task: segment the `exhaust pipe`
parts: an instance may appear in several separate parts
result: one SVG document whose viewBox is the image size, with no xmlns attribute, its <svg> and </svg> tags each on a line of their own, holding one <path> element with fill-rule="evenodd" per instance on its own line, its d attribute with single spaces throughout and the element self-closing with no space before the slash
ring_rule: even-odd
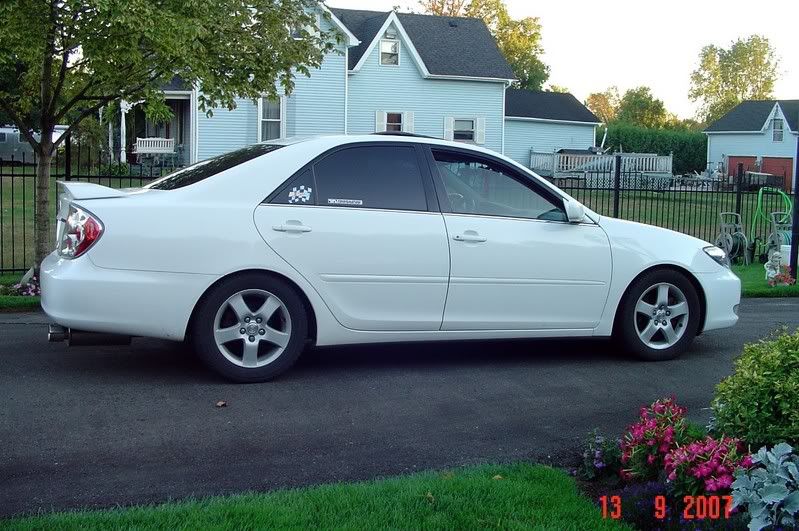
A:
<svg viewBox="0 0 799 531">
<path fill-rule="evenodd" d="M 67 341 L 69 347 L 78 346 L 122 345 L 130 345 L 132 336 L 107 333 L 94 332 L 90 332 L 66 328 L 56 324 L 50 324 L 48 332 L 48 342 L 58 342 Z"/>
</svg>

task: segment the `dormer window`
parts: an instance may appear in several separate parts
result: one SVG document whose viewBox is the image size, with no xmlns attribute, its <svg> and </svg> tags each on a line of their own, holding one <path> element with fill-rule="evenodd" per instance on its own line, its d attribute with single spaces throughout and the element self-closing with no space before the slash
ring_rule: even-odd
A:
<svg viewBox="0 0 799 531">
<path fill-rule="evenodd" d="M 399 65 L 400 44 L 398 39 L 394 38 L 385 38 L 380 40 L 380 65 L 397 66 Z"/>
<path fill-rule="evenodd" d="M 782 119 L 773 118 L 772 121 L 772 140 L 775 142 L 782 142 L 784 137 L 784 124 Z"/>
</svg>

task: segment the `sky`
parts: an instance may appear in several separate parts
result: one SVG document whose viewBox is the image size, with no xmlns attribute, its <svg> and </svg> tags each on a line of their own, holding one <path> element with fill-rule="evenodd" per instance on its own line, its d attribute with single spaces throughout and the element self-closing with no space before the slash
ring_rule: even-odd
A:
<svg viewBox="0 0 799 531">
<path fill-rule="evenodd" d="M 695 117 L 696 105 L 688 99 L 691 72 L 696 66 L 701 48 L 709 43 L 727 47 L 735 38 L 758 34 L 769 38 L 780 59 L 780 76 L 774 95 L 780 99 L 799 99 L 799 0 L 673 0 L 666 2 L 639 0 L 607 0 L 603 2 L 589 2 L 585 0 L 505 0 L 511 15 L 515 18 L 538 16 L 542 25 L 543 60 L 551 68 L 549 83 L 567 87 L 581 102 L 591 93 L 616 85 L 620 91 L 642 85 L 650 86 L 655 96 L 663 100 L 668 110 L 683 118 Z M 389 11 L 396 4 L 404 10 L 418 8 L 417 0 L 328 0 L 328 5 L 335 7 Z"/>
</svg>

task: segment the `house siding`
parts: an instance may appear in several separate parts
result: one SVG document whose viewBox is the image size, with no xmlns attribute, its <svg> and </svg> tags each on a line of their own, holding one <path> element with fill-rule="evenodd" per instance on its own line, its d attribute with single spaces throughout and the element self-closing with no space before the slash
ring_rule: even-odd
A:
<svg viewBox="0 0 799 531">
<path fill-rule="evenodd" d="M 344 45 L 339 45 L 336 50 L 325 55 L 320 68 L 311 70 L 310 77 L 300 73 L 295 74 L 295 86 L 285 103 L 285 135 L 292 136 L 344 133 L 346 60 L 344 53 Z M 237 99 L 235 110 L 215 109 L 211 118 L 200 111 L 198 115 L 198 133 L 197 160 L 202 160 L 258 142 L 259 123 L 258 105 L 249 99 Z M 329 22 L 322 18 L 322 29 L 329 30 Z"/>
<path fill-rule="evenodd" d="M 538 152 L 552 152 L 561 148 L 578 149 L 586 149 L 595 145 L 595 124 L 566 124 L 505 118 L 505 155 L 529 168 L 531 149 Z"/>
<path fill-rule="evenodd" d="M 414 133 L 440 138 L 444 137 L 444 118 L 450 116 L 461 118 L 485 117 L 485 147 L 500 152 L 502 148 L 503 104 L 504 82 L 494 82 L 427 79 L 423 77 L 409 50 L 407 42 L 401 39 L 400 66 L 380 66 L 379 61 L 379 46 L 375 46 L 369 54 L 360 70 L 349 76 L 348 132 L 352 134 L 375 133 L 375 115 L 376 111 L 393 112 L 414 112 Z"/>
</svg>

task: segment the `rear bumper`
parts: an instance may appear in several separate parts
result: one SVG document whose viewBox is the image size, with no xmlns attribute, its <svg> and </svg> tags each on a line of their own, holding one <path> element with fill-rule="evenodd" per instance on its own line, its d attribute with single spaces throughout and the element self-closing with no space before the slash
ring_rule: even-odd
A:
<svg viewBox="0 0 799 531">
<path fill-rule="evenodd" d="M 738 320 L 738 307 L 741 296 L 741 281 L 730 269 L 725 268 L 715 273 L 700 273 L 696 275 L 704 291 L 706 302 L 706 311 L 704 331 L 730 327 L 736 324 Z"/>
<path fill-rule="evenodd" d="M 184 339 L 187 324 L 194 306 L 204 291 L 217 277 L 209 275 L 121 270 L 100 268 L 94 265 L 87 255 L 73 260 L 66 260 L 52 252 L 41 264 L 42 309 L 54 322 L 68 328 L 96 332 L 154 337 L 173 340 Z"/>
</svg>

